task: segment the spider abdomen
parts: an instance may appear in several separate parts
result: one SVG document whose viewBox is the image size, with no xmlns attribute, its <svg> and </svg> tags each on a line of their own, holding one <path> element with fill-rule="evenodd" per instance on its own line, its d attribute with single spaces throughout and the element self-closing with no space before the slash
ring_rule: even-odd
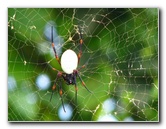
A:
<svg viewBox="0 0 166 129">
<path fill-rule="evenodd" d="M 61 59 L 61 67 L 63 71 L 67 74 L 72 74 L 74 69 L 75 71 L 77 69 L 78 59 L 77 55 L 76 54 L 73 50 L 67 49 L 69 50 L 67 50 L 62 54 Z"/>
</svg>

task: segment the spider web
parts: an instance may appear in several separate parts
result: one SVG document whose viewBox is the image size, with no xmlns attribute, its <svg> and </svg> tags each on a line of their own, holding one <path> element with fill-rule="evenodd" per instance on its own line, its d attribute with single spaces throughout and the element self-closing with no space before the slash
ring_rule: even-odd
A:
<svg viewBox="0 0 166 129">
<path fill-rule="evenodd" d="M 80 121 L 159 121 L 159 107 L 158 69 L 158 9 L 139 8 L 135 9 L 120 8 L 116 9 L 98 8 L 67 9 L 39 8 L 9 8 L 8 11 L 8 121 L 59 121 L 63 120 Z M 82 56 L 78 68 L 85 65 L 85 68 L 80 68 L 80 74 L 86 85 L 93 93 L 89 93 L 82 85 L 78 78 L 77 81 L 78 90 L 77 103 L 75 101 L 75 90 L 74 86 L 68 86 L 61 80 L 58 81 L 57 87 L 62 83 L 64 104 L 66 109 L 66 113 L 63 112 L 62 103 L 57 88 L 50 103 L 50 97 L 52 92 L 51 88 L 53 85 L 58 71 L 53 71 L 51 67 L 61 70 L 60 66 L 56 60 L 51 45 L 51 26 L 54 26 L 54 41 L 59 57 L 66 49 L 71 49 L 78 53 L 79 51 L 79 45 L 80 33 L 83 37 Z M 78 30 L 79 26 L 81 31 Z"/>
</svg>

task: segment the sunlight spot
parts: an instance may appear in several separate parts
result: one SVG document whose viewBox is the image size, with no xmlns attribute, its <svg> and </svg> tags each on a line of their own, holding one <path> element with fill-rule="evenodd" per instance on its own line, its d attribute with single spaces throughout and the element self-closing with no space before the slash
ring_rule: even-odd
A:
<svg viewBox="0 0 166 129">
<path fill-rule="evenodd" d="M 123 120 L 126 122 L 130 122 L 134 121 L 132 117 L 127 117 Z"/>
<path fill-rule="evenodd" d="M 51 47 L 50 49 L 50 44 L 47 42 L 41 42 L 37 44 L 38 52 L 38 53 L 42 55 L 45 55 L 51 52 L 49 51 L 53 49 Z"/>
<path fill-rule="evenodd" d="M 70 36 L 68 40 L 71 41 L 72 41 L 72 37 Z"/>
<path fill-rule="evenodd" d="M 49 88 L 50 84 L 50 80 L 48 76 L 49 75 L 43 74 L 42 74 L 38 76 L 36 80 L 37 87 L 41 90 L 45 90 Z"/>
<path fill-rule="evenodd" d="M 104 111 L 108 113 L 109 112 L 113 111 L 115 109 L 116 103 L 115 105 L 115 100 L 113 99 L 108 99 L 104 101 L 103 106 Z"/>
<path fill-rule="evenodd" d="M 114 115 L 117 115 L 119 113 L 115 112 L 114 111 Z"/>
<path fill-rule="evenodd" d="M 61 120 L 66 121 L 71 119 L 73 112 L 73 108 L 68 104 L 64 104 L 64 105 L 66 112 L 64 112 L 64 110 L 62 106 L 62 104 L 58 111 L 58 115 Z"/>
<path fill-rule="evenodd" d="M 37 102 L 37 98 L 36 94 L 32 93 L 29 93 L 26 97 L 27 102 L 30 104 L 35 104 Z"/>
<path fill-rule="evenodd" d="M 36 29 L 36 26 L 34 25 L 29 27 L 32 31 L 32 29 Z"/>
<path fill-rule="evenodd" d="M 113 115 L 109 114 L 110 115 L 106 115 L 99 117 L 98 121 L 118 121 Z"/>
<path fill-rule="evenodd" d="M 26 63 L 28 62 L 24 61 L 24 65 L 28 64 Z"/>
<path fill-rule="evenodd" d="M 10 18 L 13 20 L 15 20 L 16 14 L 16 13 Z"/>
<path fill-rule="evenodd" d="M 13 91 L 17 86 L 15 78 L 11 76 L 8 76 L 8 89 L 9 91 Z"/>
<path fill-rule="evenodd" d="M 12 31 L 14 28 L 14 26 L 11 26 Z"/>
</svg>

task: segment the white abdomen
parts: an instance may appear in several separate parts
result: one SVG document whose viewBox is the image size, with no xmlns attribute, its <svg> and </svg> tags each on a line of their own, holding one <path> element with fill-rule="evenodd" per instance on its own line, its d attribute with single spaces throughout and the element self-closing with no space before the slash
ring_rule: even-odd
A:
<svg viewBox="0 0 166 129">
<path fill-rule="evenodd" d="M 61 59 L 61 65 L 62 69 L 65 73 L 69 74 L 73 73 L 74 72 L 72 71 L 77 69 L 78 59 L 77 55 L 76 54 L 73 50 L 67 49 L 69 50 L 67 50 L 62 54 Z"/>
</svg>

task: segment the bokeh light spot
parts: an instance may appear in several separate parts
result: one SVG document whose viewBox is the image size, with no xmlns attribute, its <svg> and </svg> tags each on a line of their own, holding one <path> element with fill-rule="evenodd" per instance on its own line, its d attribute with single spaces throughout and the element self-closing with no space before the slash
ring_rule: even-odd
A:
<svg viewBox="0 0 166 129">
<path fill-rule="evenodd" d="M 61 120 L 64 121 L 70 120 L 72 116 L 73 112 L 73 107 L 72 109 L 71 105 L 67 104 L 64 104 L 64 106 L 66 111 L 65 113 L 62 105 L 61 105 L 58 111 L 58 115 Z"/>
<path fill-rule="evenodd" d="M 9 91 L 13 91 L 17 86 L 15 78 L 13 76 L 9 76 L 8 79 L 8 89 Z"/>
<path fill-rule="evenodd" d="M 41 90 L 45 90 L 49 88 L 50 84 L 50 80 L 48 76 L 49 75 L 43 74 L 42 74 L 38 76 L 36 80 L 37 87 Z"/>
</svg>

